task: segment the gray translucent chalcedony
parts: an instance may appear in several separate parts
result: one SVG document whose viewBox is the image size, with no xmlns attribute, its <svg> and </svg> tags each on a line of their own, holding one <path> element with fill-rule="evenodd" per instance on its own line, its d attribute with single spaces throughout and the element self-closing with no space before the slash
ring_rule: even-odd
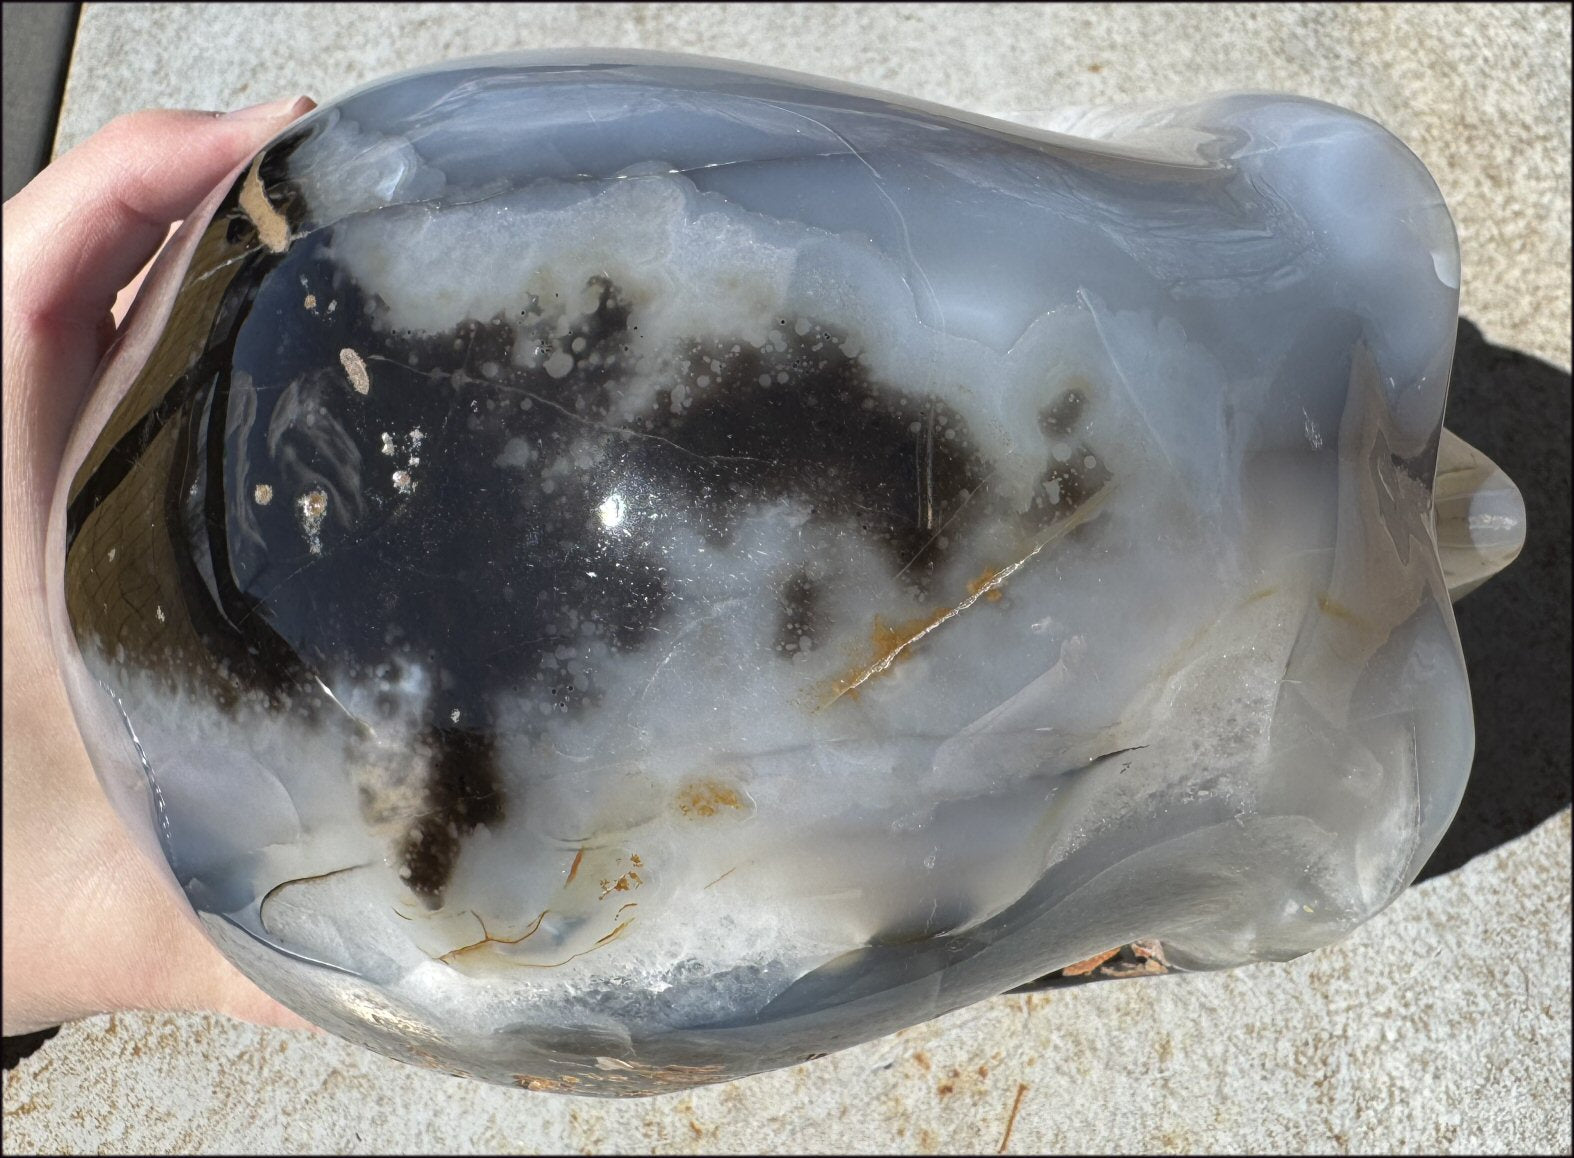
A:
<svg viewBox="0 0 1574 1158">
<path fill-rule="evenodd" d="M 599 1095 L 648 1093 L 788 1065 L 892 1031 L 1137 940 L 1148 960 L 1193 970 L 1292 957 L 1334 940 L 1388 904 L 1420 869 L 1456 809 L 1472 758 L 1471 704 L 1448 597 L 1510 561 L 1524 536 L 1520 496 L 1491 463 L 1441 429 L 1456 321 L 1459 263 L 1451 218 L 1424 167 L 1377 124 L 1313 100 L 1257 95 L 1065 119 L 1074 136 L 1037 132 L 867 90 L 700 59 L 600 52 L 470 60 L 378 82 L 317 110 L 271 143 L 188 220 L 146 287 L 76 435 L 55 508 L 51 587 L 69 687 L 99 775 L 224 951 L 266 990 L 321 1025 L 389 1055 L 503 1083 Z"/>
</svg>

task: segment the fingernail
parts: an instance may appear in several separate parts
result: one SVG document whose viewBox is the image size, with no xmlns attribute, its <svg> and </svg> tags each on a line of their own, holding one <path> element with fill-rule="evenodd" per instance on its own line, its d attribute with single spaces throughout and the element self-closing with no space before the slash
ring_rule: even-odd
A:
<svg viewBox="0 0 1574 1158">
<path fill-rule="evenodd" d="M 316 102 L 310 97 L 302 95 L 281 100 L 263 103 L 224 114 L 224 119 L 239 121 L 270 120 L 298 117 L 316 107 Z"/>
</svg>

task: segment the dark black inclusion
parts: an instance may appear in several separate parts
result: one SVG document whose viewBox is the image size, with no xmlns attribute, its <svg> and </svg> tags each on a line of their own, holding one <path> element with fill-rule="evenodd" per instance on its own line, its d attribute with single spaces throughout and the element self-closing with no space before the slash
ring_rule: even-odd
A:
<svg viewBox="0 0 1574 1158">
<path fill-rule="evenodd" d="M 391 689 L 365 718 L 341 722 L 356 735 L 407 706 L 392 691 L 410 665 L 421 664 L 432 677 L 421 742 L 431 774 L 426 810 L 400 849 L 410 887 L 431 902 L 440 899 L 465 833 L 529 802 L 504 799 L 497 769 L 498 700 L 548 702 L 553 713 L 582 711 L 597 704 L 600 655 L 641 649 L 661 628 L 676 598 L 659 541 L 603 533 L 595 514 L 610 492 L 636 487 L 713 542 L 727 542 L 749 505 L 792 496 L 819 518 L 861 529 L 920 593 L 942 551 L 939 529 L 988 475 L 959 417 L 934 401 L 880 387 L 823 327 L 799 334 L 790 319 L 780 319 L 778 349 L 693 345 L 645 415 L 621 422 L 613 410 L 630 340 L 630 309 L 613 285 L 593 279 L 600 303 L 572 337 L 577 365 L 563 378 L 514 362 L 514 345 L 554 303 L 518 302 L 514 319 L 469 320 L 445 335 L 412 335 L 371 323 L 384 314 L 330 260 L 331 229 L 300 239 L 284 257 L 257 263 L 231 291 L 230 323 L 200 362 L 201 378 L 186 383 L 184 443 L 166 492 L 190 619 L 209 656 L 168 655 L 175 666 L 221 666 L 236 695 L 262 689 L 278 709 L 333 714 L 316 681 L 337 692 L 387 679 Z M 798 639 L 820 627 L 814 581 L 802 572 L 780 576 L 781 629 L 771 651 L 786 661 Z M 300 497 L 315 490 L 328 496 L 316 554 L 301 520 Z M 576 443 L 597 448 L 595 464 L 547 475 L 545 465 L 570 457 Z M 370 392 L 354 392 L 340 357 L 351 349 L 369 370 Z M 508 720 L 509 744 L 529 743 L 542 721 Z M 520 438 L 530 447 L 528 465 L 509 449 Z M 394 471 L 408 471 L 408 494 L 394 485 Z M 256 502 L 257 485 L 272 487 L 271 502 Z M 681 384 L 688 404 L 672 405 Z"/>
<path fill-rule="evenodd" d="M 1093 466 L 1084 465 L 1092 450 L 1078 437 L 1085 424 L 1090 388 L 1086 383 L 1078 382 L 1061 391 L 1039 414 L 1039 427 L 1052 443 L 1065 443 L 1071 447 L 1071 455 L 1065 464 L 1051 460 L 1040 478 L 1040 488 L 1033 501 L 1034 510 L 1047 508 L 1056 514 L 1064 516 L 1074 511 L 1110 482 L 1112 475 L 1106 466 L 1095 457 Z M 1050 501 L 1049 486 L 1055 484 L 1056 500 Z"/>
<path fill-rule="evenodd" d="M 922 589 L 938 556 L 925 550 L 956 506 L 983 481 L 986 472 L 968 444 L 961 419 L 935 400 L 893 392 L 870 382 L 861 365 L 844 353 L 833 335 L 817 329 L 800 336 L 784 319 L 780 324 L 785 351 L 697 345 L 691 353 L 697 376 L 716 360 L 723 368 L 686 408 L 674 414 L 670 389 L 662 391 L 644 429 L 687 450 L 678 455 L 657 445 L 640 445 L 635 452 L 687 493 L 703 531 L 722 543 L 730 537 L 740 505 L 790 495 L 807 500 L 815 516 L 852 524 L 884 548 L 889 558 Z"/>
<path fill-rule="evenodd" d="M 780 587 L 778 597 L 780 608 L 775 644 L 776 648 L 784 654 L 799 651 L 802 639 L 814 640 L 818 628 L 817 615 L 820 595 L 817 586 L 807 573 L 800 570 L 791 575 Z"/>
<path fill-rule="evenodd" d="M 432 728 L 420 743 L 421 754 L 428 760 L 432 775 L 427 790 L 427 808 L 417 819 L 400 848 L 407 884 L 419 897 L 429 900 L 440 898 L 459 855 L 461 840 L 479 825 L 493 824 L 503 818 L 501 789 L 496 772 L 495 741 L 490 735 L 456 728 Z"/>
</svg>

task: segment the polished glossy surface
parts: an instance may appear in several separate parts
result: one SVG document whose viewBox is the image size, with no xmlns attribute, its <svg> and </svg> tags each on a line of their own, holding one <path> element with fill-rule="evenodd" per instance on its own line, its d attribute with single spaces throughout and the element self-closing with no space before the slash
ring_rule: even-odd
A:
<svg viewBox="0 0 1574 1158">
<path fill-rule="evenodd" d="M 1258 96 L 1070 121 L 1099 140 L 1043 135 L 862 90 L 696 60 L 627 55 L 469 61 L 368 86 L 291 127 L 192 219 L 151 281 L 79 430 L 57 511 L 61 641 L 84 734 L 112 798 L 147 834 L 219 944 L 261 985 L 320 1024 L 395 1056 L 537 1089 L 642 1094 L 792 1063 L 881 1034 L 1141 938 L 1184 969 L 1293 956 L 1334 939 L 1385 905 L 1417 872 L 1453 813 L 1471 760 L 1471 710 L 1447 596 L 1510 559 L 1524 529 L 1513 485 L 1471 459 L 1435 523 L 1431 493 L 1457 306 L 1458 258 L 1448 213 L 1421 165 L 1373 123 L 1318 102 Z"/>
</svg>

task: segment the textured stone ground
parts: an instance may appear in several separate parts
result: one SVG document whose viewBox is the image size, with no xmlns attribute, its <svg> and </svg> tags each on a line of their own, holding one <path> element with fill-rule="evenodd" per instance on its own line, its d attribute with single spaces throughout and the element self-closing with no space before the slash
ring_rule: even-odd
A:
<svg viewBox="0 0 1574 1158">
<path fill-rule="evenodd" d="M 1183 98 L 1227 89 L 1275 89 L 1323 98 L 1374 116 L 1408 142 L 1437 177 L 1459 226 L 1464 251 L 1462 348 L 1450 425 L 1519 470 L 1532 506 L 1532 541 L 1518 573 L 1460 605 L 1483 745 L 1461 820 L 1426 880 L 1346 942 L 1290 964 L 998 999 L 813 1064 L 708 1090 L 630 1104 L 580 1101 L 486 1087 L 401 1066 L 334 1040 L 203 1017 L 121 1016 L 72 1025 L 4 1078 L 4 1146 L 15 1152 L 993 1152 L 1018 1104 L 1008 1149 L 1019 1152 L 1570 1152 L 1570 855 L 1567 608 L 1570 291 L 1570 16 L 1568 6 L 1043 6 L 184 5 L 86 6 L 70 74 L 58 147 L 70 147 L 117 113 L 148 105 L 226 108 L 305 91 L 322 100 L 379 74 L 454 55 L 533 47 L 612 44 L 698 52 L 797 68 L 1030 122 L 1056 106 Z"/>
</svg>

